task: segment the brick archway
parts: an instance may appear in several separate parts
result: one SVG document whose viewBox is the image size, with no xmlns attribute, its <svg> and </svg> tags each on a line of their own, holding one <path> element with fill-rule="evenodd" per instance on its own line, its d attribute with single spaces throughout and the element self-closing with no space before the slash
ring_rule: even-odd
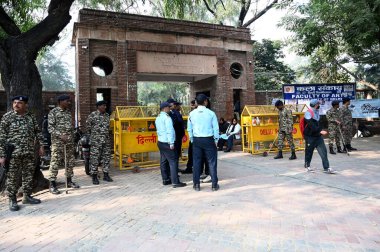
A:
<svg viewBox="0 0 380 252">
<path fill-rule="evenodd" d="M 179 81 L 191 83 L 191 97 L 200 92 L 209 92 L 214 109 L 218 116 L 229 118 L 233 115 L 234 92 L 239 91 L 241 108 L 246 104 L 255 104 L 254 96 L 252 43 L 249 29 L 195 22 L 175 20 L 154 17 L 85 9 L 79 11 L 79 21 L 74 24 L 72 43 L 76 48 L 76 99 L 78 119 L 84 122 L 87 116 L 95 107 L 96 97 L 99 92 L 106 92 L 110 100 L 110 106 L 113 110 L 117 105 L 137 105 L 137 82 L 150 80 L 159 81 Z M 97 68 L 103 68 L 103 74 L 96 71 Z"/>
</svg>

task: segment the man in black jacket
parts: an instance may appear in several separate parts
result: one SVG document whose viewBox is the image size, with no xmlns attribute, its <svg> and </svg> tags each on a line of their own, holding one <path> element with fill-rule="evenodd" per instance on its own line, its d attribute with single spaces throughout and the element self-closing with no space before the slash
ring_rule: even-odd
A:
<svg viewBox="0 0 380 252">
<path fill-rule="evenodd" d="M 310 165 L 312 158 L 314 149 L 316 148 L 322 160 L 323 167 L 325 173 L 331 174 L 336 173 L 329 167 L 329 161 L 327 155 L 327 150 L 322 136 L 327 134 L 327 131 L 323 131 L 319 121 L 320 119 L 319 111 L 320 103 L 317 99 L 312 99 L 310 103 L 311 110 L 306 111 L 304 116 L 306 125 L 304 131 L 304 135 L 306 144 L 305 155 L 305 168 L 309 171 L 313 171 Z"/>
</svg>

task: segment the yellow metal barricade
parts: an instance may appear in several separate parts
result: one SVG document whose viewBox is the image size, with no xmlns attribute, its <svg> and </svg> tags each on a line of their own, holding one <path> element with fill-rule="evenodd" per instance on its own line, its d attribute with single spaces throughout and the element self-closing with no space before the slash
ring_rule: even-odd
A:
<svg viewBox="0 0 380 252">
<path fill-rule="evenodd" d="M 160 113 L 159 106 L 117 106 L 115 115 L 111 122 L 114 127 L 114 155 L 115 167 L 117 162 L 120 170 L 124 170 L 159 166 L 160 158 L 159 151 L 157 145 L 158 140 L 156 132 L 155 120 L 159 113 Z M 182 107 L 181 113 L 183 117 L 186 129 L 188 115 L 190 108 Z M 185 135 L 182 140 L 182 148 L 187 149 L 189 145 L 189 138 L 186 130 L 185 129 Z M 184 154 L 179 160 L 183 162 L 187 160 L 187 158 Z"/>
<path fill-rule="evenodd" d="M 277 138 L 279 125 L 278 124 L 278 111 L 275 106 L 263 105 L 248 105 L 245 106 L 241 116 L 242 136 L 243 151 L 255 154 L 260 154 L 266 152 L 277 152 Z M 285 105 L 285 108 L 292 110 L 293 120 L 293 137 L 296 150 L 304 150 L 304 143 L 300 129 L 299 123 L 304 114 L 307 109 L 307 105 L 301 104 L 293 105 Z M 289 145 L 286 141 L 283 151 L 290 151 Z"/>
</svg>

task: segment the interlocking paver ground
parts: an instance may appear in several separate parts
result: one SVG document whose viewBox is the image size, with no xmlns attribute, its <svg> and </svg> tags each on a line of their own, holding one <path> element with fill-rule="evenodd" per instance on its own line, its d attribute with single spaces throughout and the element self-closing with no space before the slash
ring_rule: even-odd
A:
<svg viewBox="0 0 380 252">
<path fill-rule="evenodd" d="M 181 180 L 190 183 L 187 187 L 174 189 L 169 186 L 162 186 L 159 169 L 142 170 L 139 174 L 125 171 L 112 170 L 113 183 L 102 182 L 99 186 L 92 185 L 90 177 L 84 174 L 83 165 L 75 168 L 75 178 L 83 187 L 55 196 L 42 191 L 38 196 L 44 203 L 34 206 L 20 204 L 21 208 L 17 213 L 8 211 L 7 197 L 1 197 L 0 214 L 0 251 L 211 251 L 380 251 L 380 136 L 368 138 L 354 139 L 353 145 L 360 150 L 348 156 L 344 154 L 329 155 L 331 166 L 340 173 L 333 175 L 323 174 L 319 156 L 315 152 L 312 164 L 318 170 L 314 173 L 307 173 L 303 167 L 303 152 L 298 152 L 298 160 L 288 161 L 288 153 L 283 160 L 274 160 L 272 155 L 267 157 L 255 156 L 241 152 L 219 153 L 218 168 L 221 190 L 212 192 L 209 184 L 202 184 L 200 193 L 192 190 L 192 175 L 181 175 Z M 63 172 L 60 170 L 59 180 L 63 182 Z"/>
</svg>

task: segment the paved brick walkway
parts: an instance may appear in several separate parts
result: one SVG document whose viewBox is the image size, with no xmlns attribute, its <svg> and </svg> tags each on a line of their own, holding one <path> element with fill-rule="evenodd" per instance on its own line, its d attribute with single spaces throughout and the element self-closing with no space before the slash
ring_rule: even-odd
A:
<svg viewBox="0 0 380 252">
<path fill-rule="evenodd" d="M 353 146 L 361 150 L 350 155 L 341 154 L 329 157 L 332 167 L 340 172 L 336 175 L 323 174 L 319 157 L 316 152 L 312 164 L 318 169 L 316 173 L 307 173 L 303 167 L 303 153 L 299 151 L 297 160 L 289 161 L 287 153 L 283 160 L 273 160 L 273 154 L 268 157 L 254 156 L 240 152 L 219 153 L 219 164 L 220 192 L 211 192 L 210 184 L 202 185 L 200 193 L 193 191 L 191 184 L 184 188 L 175 189 L 162 185 L 158 169 L 145 170 L 137 174 L 127 171 L 111 170 L 115 183 L 106 183 L 101 180 L 100 186 L 92 185 L 90 177 L 85 175 L 82 167 L 75 168 L 76 179 L 83 187 L 78 190 L 70 190 L 69 194 L 52 195 L 48 193 L 37 195 L 44 202 L 36 206 L 21 206 L 21 210 L 13 213 L 9 211 L 6 198 L 0 196 L 0 251 L 7 251 L 274 251 L 380 251 L 380 137 L 354 139 Z M 182 175 L 181 180 L 191 183 L 191 175 Z M 63 181 L 61 170 L 59 180 Z"/>
</svg>

